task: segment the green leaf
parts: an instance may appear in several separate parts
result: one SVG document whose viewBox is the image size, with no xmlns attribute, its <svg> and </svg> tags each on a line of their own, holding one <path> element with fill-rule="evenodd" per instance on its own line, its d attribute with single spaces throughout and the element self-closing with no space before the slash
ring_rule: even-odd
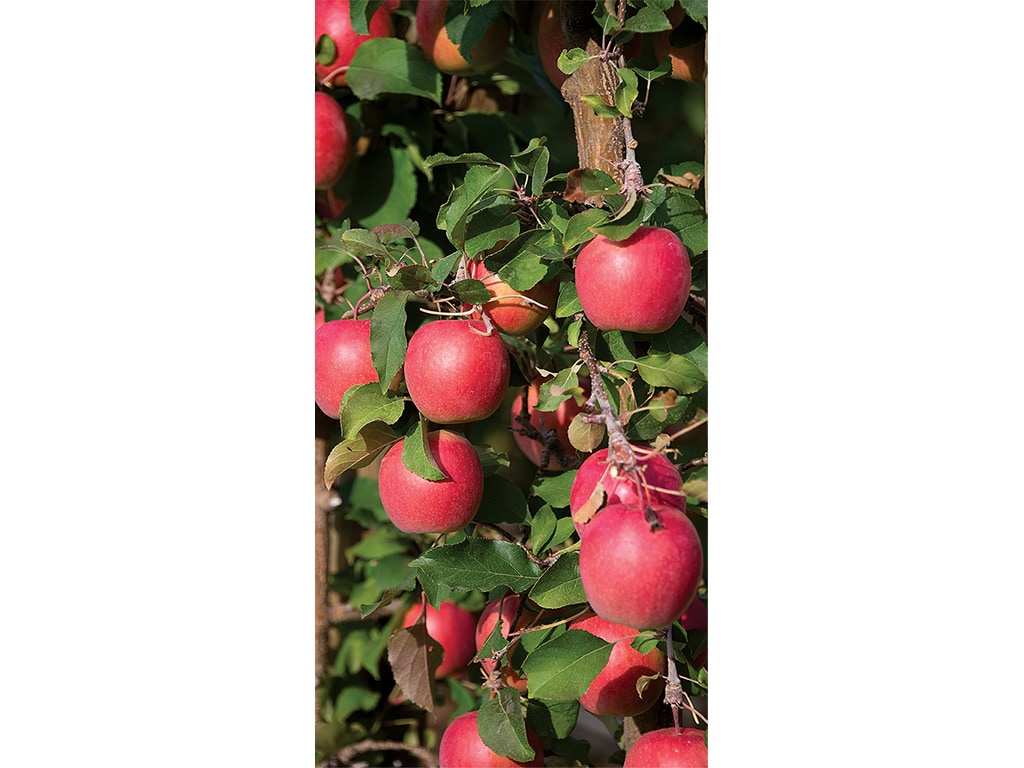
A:
<svg viewBox="0 0 1024 768">
<path fill-rule="evenodd" d="M 573 248 L 592 239 L 595 234 L 592 228 L 607 222 L 610 218 L 611 214 L 603 209 L 593 208 L 574 215 L 569 219 L 563 239 L 563 249 L 567 252 Z"/>
<path fill-rule="evenodd" d="M 383 257 L 388 255 L 388 251 L 376 233 L 368 229 L 354 228 L 343 232 L 340 239 L 341 248 L 348 253 L 359 257 L 372 256 Z"/>
<path fill-rule="evenodd" d="M 421 573 L 454 589 L 465 591 L 476 589 L 486 592 L 504 585 L 516 592 L 523 592 L 535 583 L 541 573 L 540 567 L 530 559 L 522 548 L 512 542 L 469 538 L 457 544 L 433 547 L 410 564 Z"/>
<path fill-rule="evenodd" d="M 381 697 L 380 693 L 361 686 L 346 686 L 341 692 L 335 701 L 334 708 L 334 721 L 339 722 L 344 722 L 353 714 L 358 711 L 373 712 Z"/>
<path fill-rule="evenodd" d="M 401 536 L 394 527 L 381 527 L 366 532 L 360 540 L 345 550 L 346 561 L 350 564 L 354 563 L 356 559 L 373 560 L 404 552 L 408 545 L 408 540 L 402 540 L 398 537 Z"/>
<path fill-rule="evenodd" d="M 399 436 L 390 428 L 372 424 L 365 427 L 353 438 L 339 442 L 332 450 L 326 460 L 324 474 L 324 481 L 327 488 L 332 487 L 334 483 L 345 471 L 368 465 L 380 451 L 399 440 Z"/>
<path fill-rule="evenodd" d="M 689 17 L 701 24 L 706 30 L 707 26 L 708 0 L 678 0 L 689 16 Z"/>
<path fill-rule="evenodd" d="M 594 111 L 597 116 L 603 118 L 614 118 L 620 116 L 619 110 L 615 107 L 607 104 L 599 94 L 588 94 L 582 96 L 581 100 Z"/>
<path fill-rule="evenodd" d="M 466 224 L 469 217 L 479 206 L 482 201 L 492 196 L 496 187 L 507 189 L 512 187 L 512 180 L 507 169 L 473 165 L 469 168 L 465 175 L 463 183 L 453 189 L 448 201 L 439 209 L 435 225 L 445 232 L 452 243 L 458 247 L 463 247 L 466 239 Z"/>
<path fill-rule="evenodd" d="M 630 191 L 622 208 L 606 222 L 592 226 L 590 230 L 617 242 L 627 239 L 642 225 L 645 206 L 638 203 L 636 192 Z"/>
<path fill-rule="evenodd" d="M 647 224 L 667 228 L 678 234 L 683 243 L 689 248 L 692 254 L 700 254 L 707 250 L 707 217 L 700 205 L 690 191 L 679 187 L 656 187 L 652 188 L 651 201 L 651 212 Z"/>
<path fill-rule="evenodd" d="M 530 599 L 543 608 L 554 609 L 587 602 L 580 576 L 578 550 L 564 553 L 549 567 L 530 591 Z"/>
<path fill-rule="evenodd" d="M 584 49 L 578 48 L 574 48 L 567 50 L 563 50 L 559 55 L 557 61 L 557 67 L 563 73 L 569 75 L 576 71 L 580 67 L 592 58 Z"/>
<path fill-rule="evenodd" d="M 371 359 L 379 377 L 378 384 L 382 392 L 386 392 L 390 384 L 403 364 L 407 346 L 407 340 L 405 331 L 406 319 L 405 305 L 410 295 L 407 291 L 398 291 L 392 290 L 384 295 L 375 306 L 370 322 Z"/>
<path fill-rule="evenodd" d="M 704 503 L 708 503 L 708 466 L 704 465 L 687 474 L 683 481 L 682 490 L 688 498 L 694 498 Z"/>
<path fill-rule="evenodd" d="M 644 33 L 664 31 L 672 29 L 672 25 L 664 12 L 654 7 L 646 7 L 640 9 L 635 15 L 625 20 L 622 30 Z"/>
<path fill-rule="evenodd" d="M 554 508 L 568 508 L 572 486 L 578 470 L 571 470 L 554 475 L 542 477 L 532 485 L 533 493 L 547 502 Z"/>
<path fill-rule="evenodd" d="M 338 195 L 349 201 L 344 214 L 363 227 L 369 228 L 407 219 L 416 201 L 418 186 L 416 168 L 406 147 L 382 145 L 369 151 L 364 157 L 355 158 L 339 184 Z"/>
<path fill-rule="evenodd" d="M 482 165 L 486 165 L 498 167 L 501 164 L 482 153 L 476 152 L 469 152 L 456 155 L 449 155 L 442 153 L 436 153 L 429 156 L 424 160 L 424 164 L 428 169 L 432 169 L 437 166 L 455 164 Z"/>
<path fill-rule="evenodd" d="M 539 556 L 552 542 L 557 523 L 557 518 L 549 504 L 545 504 L 533 514 L 530 530 L 530 545 L 535 555 Z"/>
<path fill-rule="evenodd" d="M 537 195 L 541 193 L 547 176 L 550 153 L 545 144 L 546 138 L 542 137 L 538 138 L 534 137 L 529 143 L 526 149 L 518 153 L 510 155 L 515 169 L 531 177 L 531 193 Z"/>
<path fill-rule="evenodd" d="M 531 230 L 521 234 L 499 251 L 486 259 L 484 265 L 497 272 L 498 276 L 515 290 L 524 291 L 553 276 L 559 270 L 564 254 L 560 246 L 555 240 L 555 233 L 550 230 Z"/>
<path fill-rule="evenodd" d="M 468 304 L 478 305 L 486 303 L 490 300 L 491 296 L 483 282 L 477 279 L 469 278 L 457 282 L 449 286 L 452 293 L 460 300 Z"/>
<path fill-rule="evenodd" d="M 413 291 L 434 289 L 440 286 L 435 280 L 430 269 L 422 264 L 413 264 L 401 267 L 395 274 L 388 276 L 388 282 L 395 288 Z"/>
<path fill-rule="evenodd" d="M 667 56 L 653 69 L 648 70 L 638 67 L 632 67 L 633 71 L 640 77 L 649 82 L 663 77 L 671 72 L 672 62 L 671 58 Z"/>
<path fill-rule="evenodd" d="M 659 634 L 645 633 L 639 633 L 631 642 L 631 646 L 636 650 L 642 654 L 646 654 L 656 649 L 659 645 L 662 639 Z"/>
<path fill-rule="evenodd" d="M 519 691 L 513 687 L 506 687 L 497 691 L 497 695 L 483 703 L 478 711 L 477 722 L 478 734 L 486 746 L 499 755 L 521 762 L 533 760 L 536 752 L 527 739 L 525 719 L 522 710 Z"/>
<path fill-rule="evenodd" d="M 558 637 L 542 645 L 528 656 L 524 664 L 524 671 L 528 680 L 529 698 L 565 701 L 578 699 L 607 664 L 614 644 L 598 638 L 585 631 L 570 629 Z"/>
<path fill-rule="evenodd" d="M 359 45 L 346 73 L 346 84 L 360 100 L 371 101 L 385 93 L 414 95 L 429 99 L 440 107 L 441 101 L 441 75 L 425 56 L 421 49 L 397 38 L 370 38 Z"/>
<path fill-rule="evenodd" d="M 568 317 L 583 311 L 582 306 L 578 298 L 575 282 L 571 280 L 565 280 L 561 285 L 555 311 L 555 318 L 561 318 Z"/>
<path fill-rule="evenodd" d="M 520 233 L 522 222 L 512 211 L 512 201 L 501 197 L 488 207 L 477 211 L 470 217 L 466 225 L 464 251 L 472 258 L 483 252 L 489 252 L 500 246 L 503 247 L 516 238 Z"/>
<path fill-rule="evenodd" d="M 403 414 L 405 405 L 404 400 L 395 396 L 389 392 L 382 394 L 378 383 L 372 382 L 351 387 L 345 394 L 340 405 L 340 419 L 342 436 L 352 438 L 366 425 L 380 420 L 386 424 L 394 424 Z"/>
<path fill-rule="evenodd" d="M 618 110 L 621 114 L 627 117 L 632 117 L 632 105 L 637 99 L 639 94 L 638 81 L 637 75 L 629 69 L 623 68 L 618 68 L 618 74 L 621 80 L 616 89 L 615 96 L 615 103 Z"/>
<path fill-rule="evenodd" d="M 415 704 L 428 711 L 433 711 L 434 707 L 433 685 L 435 673 L 443 658 L 443 650 L 440 643 L 429 637 L 424 623 L 417 623 L 410 627 L 397 629 L 391 636 L 387 644 L 388 659 L 396 682 L 407 698 Z"/>
<path fill-rule="evenodd" d="M 582 404 L 585 398 L 583 390 L 579 383 L 578 366 L 573 365 L 556 373 L 555 376 L 541 384 L 538 393 L 538 401 L 535 407 L 538 411 L 548 412 L 555 411 L 560 404 L 571 398 Z"/>
<path fill-rule="evenodd" d="M 510 466 L 510 460 L 507 454 L 498 452 L 489 446 L 479 446 L 473 445 L 475 450 L 481 463 L 484 477 L 487 478 L 493 476 L 498 469 L 502 467 L 506 468 Z"/>
<path fill-rule="evenodd" d="M 501 3 L 478 3 L 465 7 L 463 3 L 449 2 L 445 10 L 445 32 L 451 41 L 458 46 L 459 53 L 467 62 L 472 63 L 472 49 L 481 42 L 491 27 L 503 18 Z"/>
<path fill-rule="evenodd" d="M 324 34 L 317 40 L 316 47 L 316 63 L 326 66 L 333 62 L 337 54 L 336 46 L 333 40 L 330 36 Z"/>
<path fill-rule="evenodd" d="M 501 475 L 494 474 L 485 478 L 483 495 L 480 506 L 474 519 L 480 522 L 493 524 L 508 523 L 521 523 L 526 519 L 527 509 L 527 503 L 524 495 L 519 486 Z"/>
<path fill-rule="evenodd" d="M 708 368 L 707 345 L 703 338 L 685 318 L 680 318 L 671 328 L 660 334 L 654 334 L 649 337 L 650 342 L 649 353 L 673 353 L 682 355 L 694 363 L 706 377 Z"/>
<path fill-rule="evenodd" d="M 674 389 L 681 394 L 692 394 L 700 390 L 707 382 L 706 376 L 691 360 L 681 355 L 660 353 L 647 355 L 636 359 L 637 369 L 642 379 L 653 386 L 668 387 Z"/>
<path fill-rule="evenodd" d="M 585 414 L 579 413 L 572 418 L 567 431 L 567 436 L 572 447 L 583 453 L 590 453 L 597 449 L 604 440 L 606 433 L 606 426 L 604 422 L 590 422 L 585 419 Z"/>
<path fill-rule="evenodd" d="M 436 281 L 441 282 L 451 273 L 452 269 L 461 256 L 460 252 L 456 251 L 435 262 L 432 268 L 432 273 Z"/>
<path fill-rule="evenodd" d="M 589 196 L 614 194 L 618 192 L 621 186 L 611 175 L 598 169 L 584 169 L 579 176 L 580 191 Z"/>
<path fill-rule="evenodd" d="M 439 468 L 429 449 L 427 427 L 426 421 L 422 416 L 407 433 L 403 444 L 402 455 L 402 462 L 404 467 L 422 478 L 432 481 L 439 481 L 447 478 L 443 471 Z"/>
<path fill-rule="evenodd" d="M 350 22 L 353 32 L 358 35 L 369 35 L 369 22 L 374 13 L 378 10 L 383 3 L 383 0 L 349 0 L 349 6 Z"/>
<path fill-rule="evenodd" d="M 543 701 L 536 699 L 528 698 L 526 704 L 526 719 L 531 728 L 545 741 L 567 738 L 576 726 L 580 708 L 579 701 Z M 584 762 L 589 765 L 589 760 Z"/>
</svg>

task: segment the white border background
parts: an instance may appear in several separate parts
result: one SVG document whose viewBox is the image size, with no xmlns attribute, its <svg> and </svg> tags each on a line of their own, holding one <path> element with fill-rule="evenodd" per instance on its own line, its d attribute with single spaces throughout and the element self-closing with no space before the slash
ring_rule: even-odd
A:
<svg viewBox="0 0 1024 768">
<path fill-rule="evenodd" d="M 1019 664 L 1021 345 L 1019 337 L 1021 125 L 1017 21 L 1006 4 L 901 2 L 857 8 L 804 1 L 780 5 L 711 3 L 709 201 L 712 248 L 712 524 L 713 765 L 1018 765 Z M 312 117 L 307 54 L 312 2 L 266 13 L 194 2 L 169 6 L 50 4 L 4 25 L 4 270 L 0 293 L 5 353 L 0 574 L 4 599 L 2 764 L 21 765 L 78 759 L 109 765 L 309 765 L 312 760 L 312 498 L 309 473 L 313 425 L 308 174 Z"/>
</svg>

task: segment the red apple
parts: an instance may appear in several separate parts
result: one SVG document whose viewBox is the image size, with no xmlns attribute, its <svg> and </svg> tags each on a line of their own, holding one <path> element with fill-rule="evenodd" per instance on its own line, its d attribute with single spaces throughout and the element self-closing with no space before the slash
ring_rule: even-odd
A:
<svg viewBox="0 0 1024 768">
<path fill-rule="evenodd" d="M 584 591 L 594 612 L 607 620 L 638 629 L 659 629 L 677 620 L 696 595 L 703 571 L 703 549 L 695 527 L 684 512 L 668 505 L 656 505 L 652 508 L 662 526 L 653 530 L 645 518 L 644 509 L 633 505 L 615 504 L 604 508 L 588 525 L 590 530 L 582 539 L 580 550 L 580 574 Z"/>
<path fill-rule="evenodd" d="M 448 35 L 445 23 L 445 16 L 448 0 L 419 0 L 416 9 L 416 27 L 418 39 L 423 52 L 439 71 L 447 74 L 465 76 L 484 73 L 494 68 L 504 55 L 508 44 L 509 28 L 503 17 L 489 27 L 482 38 L 471 50 L 472 62 L 467 61 L 459 52 L 459 48 Z"/>
<path fill-rule="evenodd" d="M 528 742 L 535 750 L 535 757 L 527 762 L 519 762 L 497 754 L 484 744 L 478 733 L 477 718 L 478 713 L 474 711 L 462 714 L 454 719 L 446 728 L 439 743 L 439 760 L 440 768 L 512 768 L 516 766 L 526 766 L 538 768 L 544 765 L 543 747 L 538 735 L 527 724 L 526 733 Z"/>
<path fill-rule="evenodd" d="M 336 85 L 345 85 L 345 70 L 340 68 L 348 66 L 359 46 L 368 39 L 382 37 L 391 37 L 393 33 L 390 11 L 398 6 L 398 0 L 388 0 L 373 14 L 368 25 L 369 35 L 357 35 L 352 29 L 350 15 L 349 0 L 316 0 L 314 13 L 315 33 L 317 42 L 323 34 L 329 36 L 335 44 L 336 56 L 326 64 L 316 63 L 316 76 L 318 81 L 325 82 Z M 330 80 L 323 80 L 330 74 Z"/>
<path fill-rule="evenodd" d="M 557 301 L 559 290 L 559 280 L 540 283 L 529 289 L 522 291 L 516 291 L 485 267 L 482 260 L 475 259 L 468 262 L 468 276 L 482 281 L 493 299 L 482 306 L 483 311 L 499 331 L 514 336 L 525 336 L 537 328 L 552 312 Z M 522 295 L 543 306 L 523 300 Z"/>
<path fill-rule="evenodd" d="M 527 409 L 530 424 L 540 432 L 542 426 L 548 430 L 554 430 L 567 458 L 576 457 L 576 452 L 569 441 L 568 430 L 573 418 L 586 409 L 577 403 L 573 397 L 561 402 L 555 411 L 539 411 L 535 407 L 539 401 L 540 386 L 548 379 L 537 377 L 532 380 L 529 386 L 521 389 L 511 404 L 510 415 L 510 422 L 515 442 L 525 456 L 534 464 L 539 466 L 543 455 L 543 445 L 541 441 L 519 433 L 523 426 L 517 418 L 523 409 L 522 391 L 527 390 Z M 560 457 L 557 452 L 552 450 L 549 454 L 546 469 L 553 470 L 563 469 Z M 589 380 L 581 378 L 580 382 L 585 394 L 589 396 Z"/>
<path fill-rule="evenodd" d="M 675 466 L 663 454 L 653 453 L 638 456 L 638 465 L 641 469 L 646 487 L 639 487 L 633 479 L 623 474 L 613 474 L 615 468 L 608 464 L 608 449 L 604 448 L 587 457 L 574 479 L 570 494 L 570 511 L 573 515 L 589 501 L 599 483 L 604 490 L 605 498 L 598 509 L 609 504 L 626 504 L 630 505 L 663 504 L 685 510 L 685 497 L 679 493 L 682 485 L 682 478 Z M 589 524 L 576 522 L 575 527 L 581 538 L 589 528 Z"/>
<path fill-rule="evenodd" d="M 507 639 L 512 629 L 512 624 L 516 617 L 521 600 L 519 595 L 513 593 L 490 603 L 483 610 L 476 625 L 475 638 L 477 652 L 481 651 L 485 642 L 500 618 L 502 622 L 501 635 Z M 516 672 L 510 665 L 506 665 L 504 676 L 505 684 L 514 686 L 523 693 L 527 693 L 527 681 Z M 516 630 L 521 629 L 529 624 L 532 617 L 531 612 L 524 610 L 516 624 Z M 492 658 L 481 660 L 481 665 L 485 674 L 490 675 L 497 665 Z"/>
<path fill-rule="evenodd" d="M 666 654 L 658 647 L 643 655 L 630 645 L 638 633 L 634 628 L 608 621 L 597 615 L 572 622 L 569 628 L 583 630 L 614 644 L 608 663 L 592 682 L 587 690 L 579 699 L 582 706 L 597 716 L 632 717 L 645 712 L 659 700 L 664 689 L 664 679 L 660 677 L 649 682 L 641 696 L 637 692 L 637 682 L 641 677 L 666 674 Z"/>
<path fill-rule="evenodd" d="M 317 308 L 315 316 L 315 326 L 316 330 L 326 322 L 325 317 L 324 310 Z"/>
<path fill-rule="evenodd" d="M 373 365 L 370 348 L 370 320 L 345 319 L 325 322 L 315 330 L 315 400 L 324 413 L 333 418 L 338 418 L 341 400 L 351 386 L 379 381 L 378 373 Z"/>
<path fill-rule="evenodd" d="M 693 601 L 680 618 L 682 629 L 708 630 L 708 619 L 707 608 L 704 602 L 695 597 Z M 694 660 L 695 664 L 698 668 L 707 667 L 707 647 L 695 656 Z"/>
<path fill-rule="evenodd" d="M 428 603 L 426 607 L 426 628 L 428 635 L 440 644 L 444 652 L 442 661 L 435 673 L 436 679 L 464 670 L 475 656 L 474 631 L 477 621 L 472 613 L 450 601 L 442 601 L 438 610 Z M 423 613 L 423 603 L 417 603 L 408 610 L 402 621 L 402 627 L 409 627 L 417 623 Z"/>
<path fill-rule="evenodd" d="M 617 242 L 599 234 L 582 248 L 576 260 L 576 284 L 579 300 L 588 319 L 600 330 L 618 330 L 650 334 L 663 332 L 673 325 L 684 309 L 691 287 L 691 268 L 688 253 L 678 236 L 667 228 L 643 226 L 624 241 Z"/>
<path fill-rule="evenodd" d="M 464 320 L 438 320 L 423 324 L 414 332 L 408 344 L 404 365 L 404 375 L 410 397 L 418 410 L 429 420 L 441 424 L 455 424 L 481 420 L 491 415 L 501 403 L 509 384 L 510 370 L 506 346 L 498 334 L 485 335 L 482 321 Z"/>
<path fill-rule="evenodd" d="M 472 444 L 464 436 L 445 430 L 439 430 L 428 434 L 428 448 L 437 465 L 447 475 L 446 479 L 436 481 L 426 480 L 404 466 L 402 459 L 404 438 L 388 449 L 381 461 L 378 474 L 379 494 L 384 509 L 393 524 L 405 533 L 446 533 L 461 530 L 472 520 L 481 502 L 483 491 L 483 471 L 478 455 Z"/>
<path fill-rule="evenodd" d="M 536 30 L 535 37 L 542 66 L 550 81 L 559 90 L 569 76 L 562 72 L 557 65 L 557 61 L 562 52 L 568 48 L 562 29 L 558 0 L 544 0 L 537 12 Z M 635 35 L 622 49 L 627 60 L 639 58 L 642 48 L 642 36 Z"/>
<path fill-rule="evenodd" d="M 708 768 L 708 750 L 705 742 L 703 729 L 669 727 L 644 733 L 640 736 L 626 755 L 623 768 Z"/>
<path fill-rule="evenodd" d="M 331 186 L 342 176 L 351 156 L 351 147 L 346 116 L 340 105 L 327 93 L 317 91 L 315 95 L 315 163 L 316 189 L 325 189 Z"/>
</svg>

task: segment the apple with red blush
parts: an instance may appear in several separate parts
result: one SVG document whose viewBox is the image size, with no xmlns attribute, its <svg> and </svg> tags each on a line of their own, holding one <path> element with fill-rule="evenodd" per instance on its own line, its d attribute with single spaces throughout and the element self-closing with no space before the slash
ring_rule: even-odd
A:
<svg viewBox="0 0 1024 768">
<path fill-rule="evenodd" d="M 503 58 L 508 45 L 509 27 L 503 15 L 487 28 L 482 37 L 471 49 L 471 61 L 467 60 L 448 34 L 446 15 L 449 0 L 419 0 L 416 6 L 415 26 L 419 43 L 426 57 L 440 72 L 451 75 L 467 76 L 485 73 L 493 69 Z"/>
<path fill-rule="evenodd" d="M 544 765 L 544 751 L 539 737 L 530 726 L 526 724 L 526 734 L 528 742 L 535 752 L 533 759 L 526 762 L 520 762 L 497 754 L 484 743 L 479 734 L 477 721 L 478 713 L 474 711 L 465 713 L 453 719 L 444 731 L 439 744 L 439 768 L 513 768 L 517 766 L 539 768 Z"/>
<path fill-rule="evenodd" d="M 469 277 L 482 281 L 492 299 L 482 306 L 482 311 L 490 320 L 493 326 L 503 333 L 520 337 L 525 336 L 540 326 L 553 310 L 558 299 L 559 283 L 557 279 L 539 283 L 528 289 L 520 291 L 515 290 L 496 274 L 488 270 L 481 259 L 473 259 L 468 262 L 467 269 Z"/>
<path fill-rule="evenodd" d="M 501 623 L 501 636 L 507 640 L 512 631 L 513 621 L 517 631 L 528 625 L 535 614 L 527 609 L 519 611 L 521 599 L 518 594 L 511 593 L 490 603 L 483 609 L 477 622 L 475 637 L 477 652 L 482 650 L 487 639 L 500 619 Z M 506 663 L 502 676 L 506 685 L 511 685 L 524 694 L 527 692 L 527 681 Z M 481 659 L 481 666 L 486 676 L 490 676 L 496 668 L 496 661 L 492 658 Z"/>
<path fill-rule="evenodd" d="M 481 462 L 471 442 L 461 435 L 445 430 L 438 430 L 427 434 L 427 447 L 438 468 L 447 476 L 441 480 L 427 480 L 404 466 L 402 454 L 406 437 L 400 440 L 390 447 L 381 460 L 378 473 L 378 487 L 381 503 L 388 517 L 397 528 L 406 533 L 451 533 L 462 529 L 474 518 L 482 499 L 484 479 Z"/>
<path fill-rule="evenodd" d="M 338 102 L 325 92 L 317 91 L 315 95 L 315 173 L 317 190 L 324 190 L 330 187 L 340 179 L 351 157 L 352 150 L 347 121 L 344 111 Z"/>
<path fill-rule="evenodd" d="M 696 528 L 683 511 L 669 505 L 653 505 L 649 511 L 636 505 L 614 504 L 606 507 L 588 523 L 589 531 L 581 539 L 579 567 L 583 590 L 594 612 L 606 620 L 638 629 L 660 629 L 677 620 L 696 595 L 702 576 L 704 559 L 703 549 Z"/>
<path fill-rule="evenodd" d="M 476 619 L 471 612 L 450 601 L 442 601 L 436 609 L 429 602 L 426 606 L 426 617 L 425 621 L 427 634 L 443 648 L 443 658 L 435 673 L 436 679 L 457 673 L 467 668 L 476 652 L 474 638 Z M 423 614 L 423 603 L 418 603 L 409 608 L 403 618 L 401 626 L 405 628 L 410 627 L 417 623 Z"/>
<path fill-rule="evenodd" d="M 372 16 L 368 25 L 369 34 L 365 35 L 358 34 L 352 29 L 349 0 L 316 0 L 314 11 L 315 36 L 318 44 L 322 36 L 327 35 L 334 43 L 335 55 L 328 61 L 316 63 L 316 79 L 322 83 L 342 86 L 346 84 L 345 72 L 360 45 L 371 38 L 382 38 L 391 37 L 393 33 L 391 11 L 399 6 L 399 0 L 387 0 Z"/>
<path fill-rule="evenodd" d="M 557 445 L 561 447 L 561 456 L 558 449 L 549 450 L 547 463 L 545 469 L 556 470 L 565 468 L 561 460 L 569 461 L 577 455 L 569 439 L 568 432 L 570 424 L 575 416 L 586 411 L 584 405 L 578 404 L 574 397 L 570 397 L 558 405 L 554 411 L 540 411 L 536 407 L 539 402 L 541 386 L 549 379 L 539 375 L 533 379 L 527 387 L 522 387 L 511 405 L 510 422 L 514 440 L 524 455 L 535 465 L 540 466 L 543 457 L 544 445 L 542 440 L 520 433 L 525 427 L 519 417 L 523 413 L 524 405 L 523 392 L 526 394 L 526 412 L 529 424 L 541 435 L 546 431 L 553 431 L 557 437 Z M 580 379 L 580 384 L 585 396 L 590 397 L 589 379 Z"/>
<path fill-rule="evenodd" d="M 339 418 L 340 403 L 348 389 L 359 384 L 377 382 L 379 378 L 371 357 L 370 342 L 370 320 L 342 319 L 324 322 L 317 327 L 315 333 L 314 365 L 315 399 L 317 404 L 324 413 L 333 418 Z"/>
<path fill-rule="evenodd" d="M 641 735 L 626 754 L 623 768 L 708 768 L 708 750 L 705 741 L 705 731 L 693 728 L 671 727 L 647 732 Z"/>
<path fill-rule="evenodd" d="M 586 316 L 598 329 L 606 331 L 627 331 L 646 334 L 662 333 L 671 327 L 682 314 L 688 298 L 692 279 L 690 259 L 686 248 L 674 232 L 661 227 L 641 226 L 625 240 L 616 241 L 599 234 L 580 249 L 575 264 L 576 286 L 579 300 Z"/>
</svg>

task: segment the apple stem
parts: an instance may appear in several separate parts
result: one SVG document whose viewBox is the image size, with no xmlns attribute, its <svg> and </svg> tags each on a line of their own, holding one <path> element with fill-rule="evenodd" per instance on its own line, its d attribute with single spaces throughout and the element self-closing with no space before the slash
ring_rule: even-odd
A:
<svg viewBox="0 0 1024 768">
<path fill-rule="evenodd" d="M 336 75 L 345 73 L 349 67 L 347 64 L 330 71 L 321 81 L 321 86 L 330 88 L 334 86 L 333 79 Z"/>
</svg>

